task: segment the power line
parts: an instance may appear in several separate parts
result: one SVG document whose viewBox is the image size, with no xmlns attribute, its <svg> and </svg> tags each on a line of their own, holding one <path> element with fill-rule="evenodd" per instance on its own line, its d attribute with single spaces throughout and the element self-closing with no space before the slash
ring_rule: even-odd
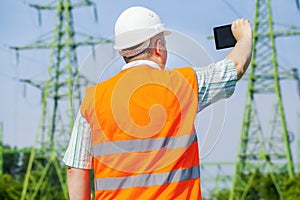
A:
<svg viewBox="0 0 300 200">
<path fill-rule="evenodd" d="M 225 0 L 221 2 L 224 2 L 227 7 L 239 18 L 241 18 L 243 15 L 238 11 L 226 0 Z"/>
</svg>

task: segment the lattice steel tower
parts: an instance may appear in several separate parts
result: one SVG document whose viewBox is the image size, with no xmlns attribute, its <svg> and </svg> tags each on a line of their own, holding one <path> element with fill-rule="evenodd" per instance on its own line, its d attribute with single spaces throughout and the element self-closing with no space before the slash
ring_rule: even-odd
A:
<svg viewBox="0 0 300 200">
<path fill-rule="evenodd" d="M 248 77 L 248 88 L 240 138 L 240 142 L 238 152 L 238 158 L 236 163 L 230 199 L 246 199 L 247 194 L 253 183 L 253 181 L 259 173 L 265 173 L 269 174 L 276 188 L 278 194 L 282 199 L 280 179 L 275 175 L 282 174 L 291 177 L 294 175 L 294 165 L 292 156 L 290 143 L 291 137 L 288 130 L 286 120 L 282 99 L 280 83 L 280 79 L 291 79 L 297 77 L 297 69 L 287 70 L 282 70 L 277 61 L 277 53 L 276 49 L 275 38 L 280 36 L 299 35 L 300 31 L 294 29 L 284 32 L 278 32 L 274 31 L 271 4 L 270 0 L 256 0 L 253 34 L 254 38 L 253 57 L 250 66 Z M 259 112 L 259 104 L 263 106 L 263 111 L 268 112 L 266 109 L 270 103 L 274 103 L 272 111 L 274 111 L 269 128 L 265 127 L 266 122 L 262 120 L 262 115 L 267 113 Z M 267 102 L 264 97 L 269 97 Z M 270 102 L 272 98 L 274 102 Z"/>
<path fill-rule="evenodd" d="M 28 166 L 24 181 L 21 199 L 53 199 L 51 191 L 47 190 L 49 184 L 61 185 L 57 188 L 62 190 L 63 195 L 60 199 L 68 199 L 65 171 L 65 168 L 60 161 L 65 150 L 71 131 L 73 125 L 74 109 L 73 105 L 76 98 L 80 99 L 80 90 L 74 89 L 81 86 L 83 78 L 78 74 L 76 50 L 79 46 L 88 45 L 93 45 L 110 41 L 102 39 L 96 39 L 89 35 L 79 36 L 81 41 L 74 37 L 79 35 L 75 33 L 72 12 L 75 8 L 87 6 L 91 6 L 95 9 L 96 7 L 94 3 L 88 0 L 79 0 L 71 2 L 71 0 L 58 0 L 53 4 L 45 6 L 33 4 L 29 5 L 38 10 L 39 14 L 41 10 L 56 10 L 56 23 L 55 28 L 51 35 L 43 38 L 52 38 L 50 42 L 45 39 L 39 40 L 34 44 L 30 46 L 18 47 L 12 47 L 17 50 L 46 48 L 50 50 L 50 61 L 48 69 L 48 76 L 46 81 L 37 82 L 30 80 L 20 80 L 39 88 L 42 92 L 42 107 L 40 120 L 37 131 L 34 144 L 31 150 Z M 95 16 L 97 20 L 96 11 Z"/>
</svg>

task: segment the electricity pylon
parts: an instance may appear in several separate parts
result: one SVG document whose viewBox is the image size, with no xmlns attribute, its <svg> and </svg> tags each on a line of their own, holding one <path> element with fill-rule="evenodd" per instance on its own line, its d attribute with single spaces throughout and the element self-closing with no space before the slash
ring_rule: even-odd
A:
<svg viewBox="0 0 300 200">
<path fill-rule="evenodd" d="M 51 191 L 47 190 L 48 186 L 55 184 L 60 186 L 57 188 L 62 190 L 63 195 L 60 199 L 68 199 L 68 196 L 65 173 L 65 168 L 60 161 L 62 157 L 70 135 L 73 124 L 74 110 L 74 98 L 81 98 L 80 90 L 75 88 L 81 86 L 80 77 L 78 73 L 76 49 L 81 46 L 110 42 L 109 40 L 99 39 L 98 40 L 90 36 L 86 37 L 81 37 L 81 41 L 76 41 L 74 36 L 79 36 L 75 33 L 72 12 L 75 8 L 87 6 L 91 6 L 95 9 L 96 7 L 94 3 L 88 0 L 79 0 L 75 2 L 71 2 L 71 0 L 59 0 L 53 5 L 42 6 L 44 5 L 31 4 L 30 6 L 38 10 L 40 15 L 41 10 L 56 10 L 56 22 L 51 41 L 39 40 L 34 44 L 30 46 L 18 47 L 12 47 L 17 50 L 30 49 L 42 49 L 40 48 L 50 49 L 50 63 L 48 67 L 48 75 L 47 80 L 38 82 L 30 80 L 20 80 L 41 89 L 42 95 L 42 106 L 40 119 L 35 138 L 34 144 L 31 151 L 22 191 L 21 199 L 53 199 Z"/>
<path fill-rule="evenodd" d="M 279 174 L 293 177 L 294 173 L 294 165 L 290 147 L 291 136 L 288 130 L 283 106 L 280 80 L 285 79 L 291 79 L 297 77 L 297 69 L 283 71 L 280 67 L 277 60 L 277 54 L 275 41 L 276 37 L 283 36 L 299 35 L 300 32 L 295 29 L 284 32 L 278 32 L 274 31 L 274 25 L 270 0 L 256 0 L 253 34 L 254 38 L 253 57 L 250 66 L 248 77 L 248 89 L 244 111 L 240 141 L 230 197 L 231 200 L 236 199 L 246 199 L 249 189 L 253 186 L 253 182 L 259 173 L 265 173 L 269 174 L 276 188 L 278 194 L 282 200 L 281 183 L 277 175 Z M 262 121 L 263 116 L 267 111 L 259 112 L 258 104 L 263 105 L 264 110 L 271 102 L 270 98 L 274 100 L 273 115 L 271 121 L 269 131 L 264 125 L 268 123 Z M 264 95 L 269 97 L 267 102 L 263 97 Z"/>
</svg>

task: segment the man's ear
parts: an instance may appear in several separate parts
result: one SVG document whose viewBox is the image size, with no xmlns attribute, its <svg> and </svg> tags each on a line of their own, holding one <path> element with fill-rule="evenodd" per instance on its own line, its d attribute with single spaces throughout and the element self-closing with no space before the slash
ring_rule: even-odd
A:
<svg viewBox="0 0 300 200">
<path fill-rule="evenodd" d="M 157 42 L 156 42 L 154 50 L 155 50 L 155 54 L 159 56 L 162 56 L 163 45 L 161 40 L 159 40 L 161 39 L 157 40 Z"/>
</svg>

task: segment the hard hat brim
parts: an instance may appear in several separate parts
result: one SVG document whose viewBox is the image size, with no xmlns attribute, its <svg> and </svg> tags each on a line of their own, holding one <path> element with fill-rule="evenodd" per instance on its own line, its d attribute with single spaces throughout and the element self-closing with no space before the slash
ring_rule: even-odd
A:
<svg viewBox="0 0 300 200">
<path fill-rule="evenodd" d="M 157 27 L 139 29 L 122 33 L 115 36 L 115 43 L 114 48 L 117 50 L 121 50 L 130 48 L 135 46 L 151 38 L 160 33 L 165 33 L 163 34 L 167 35 L 171 34 L 171 31 L 167 29 L 164 28 L 162 24 L 159 26 L 155 26 Z M 132 39 L 134 35 L 134 40 L 132 40 Z"/>
</svg>

